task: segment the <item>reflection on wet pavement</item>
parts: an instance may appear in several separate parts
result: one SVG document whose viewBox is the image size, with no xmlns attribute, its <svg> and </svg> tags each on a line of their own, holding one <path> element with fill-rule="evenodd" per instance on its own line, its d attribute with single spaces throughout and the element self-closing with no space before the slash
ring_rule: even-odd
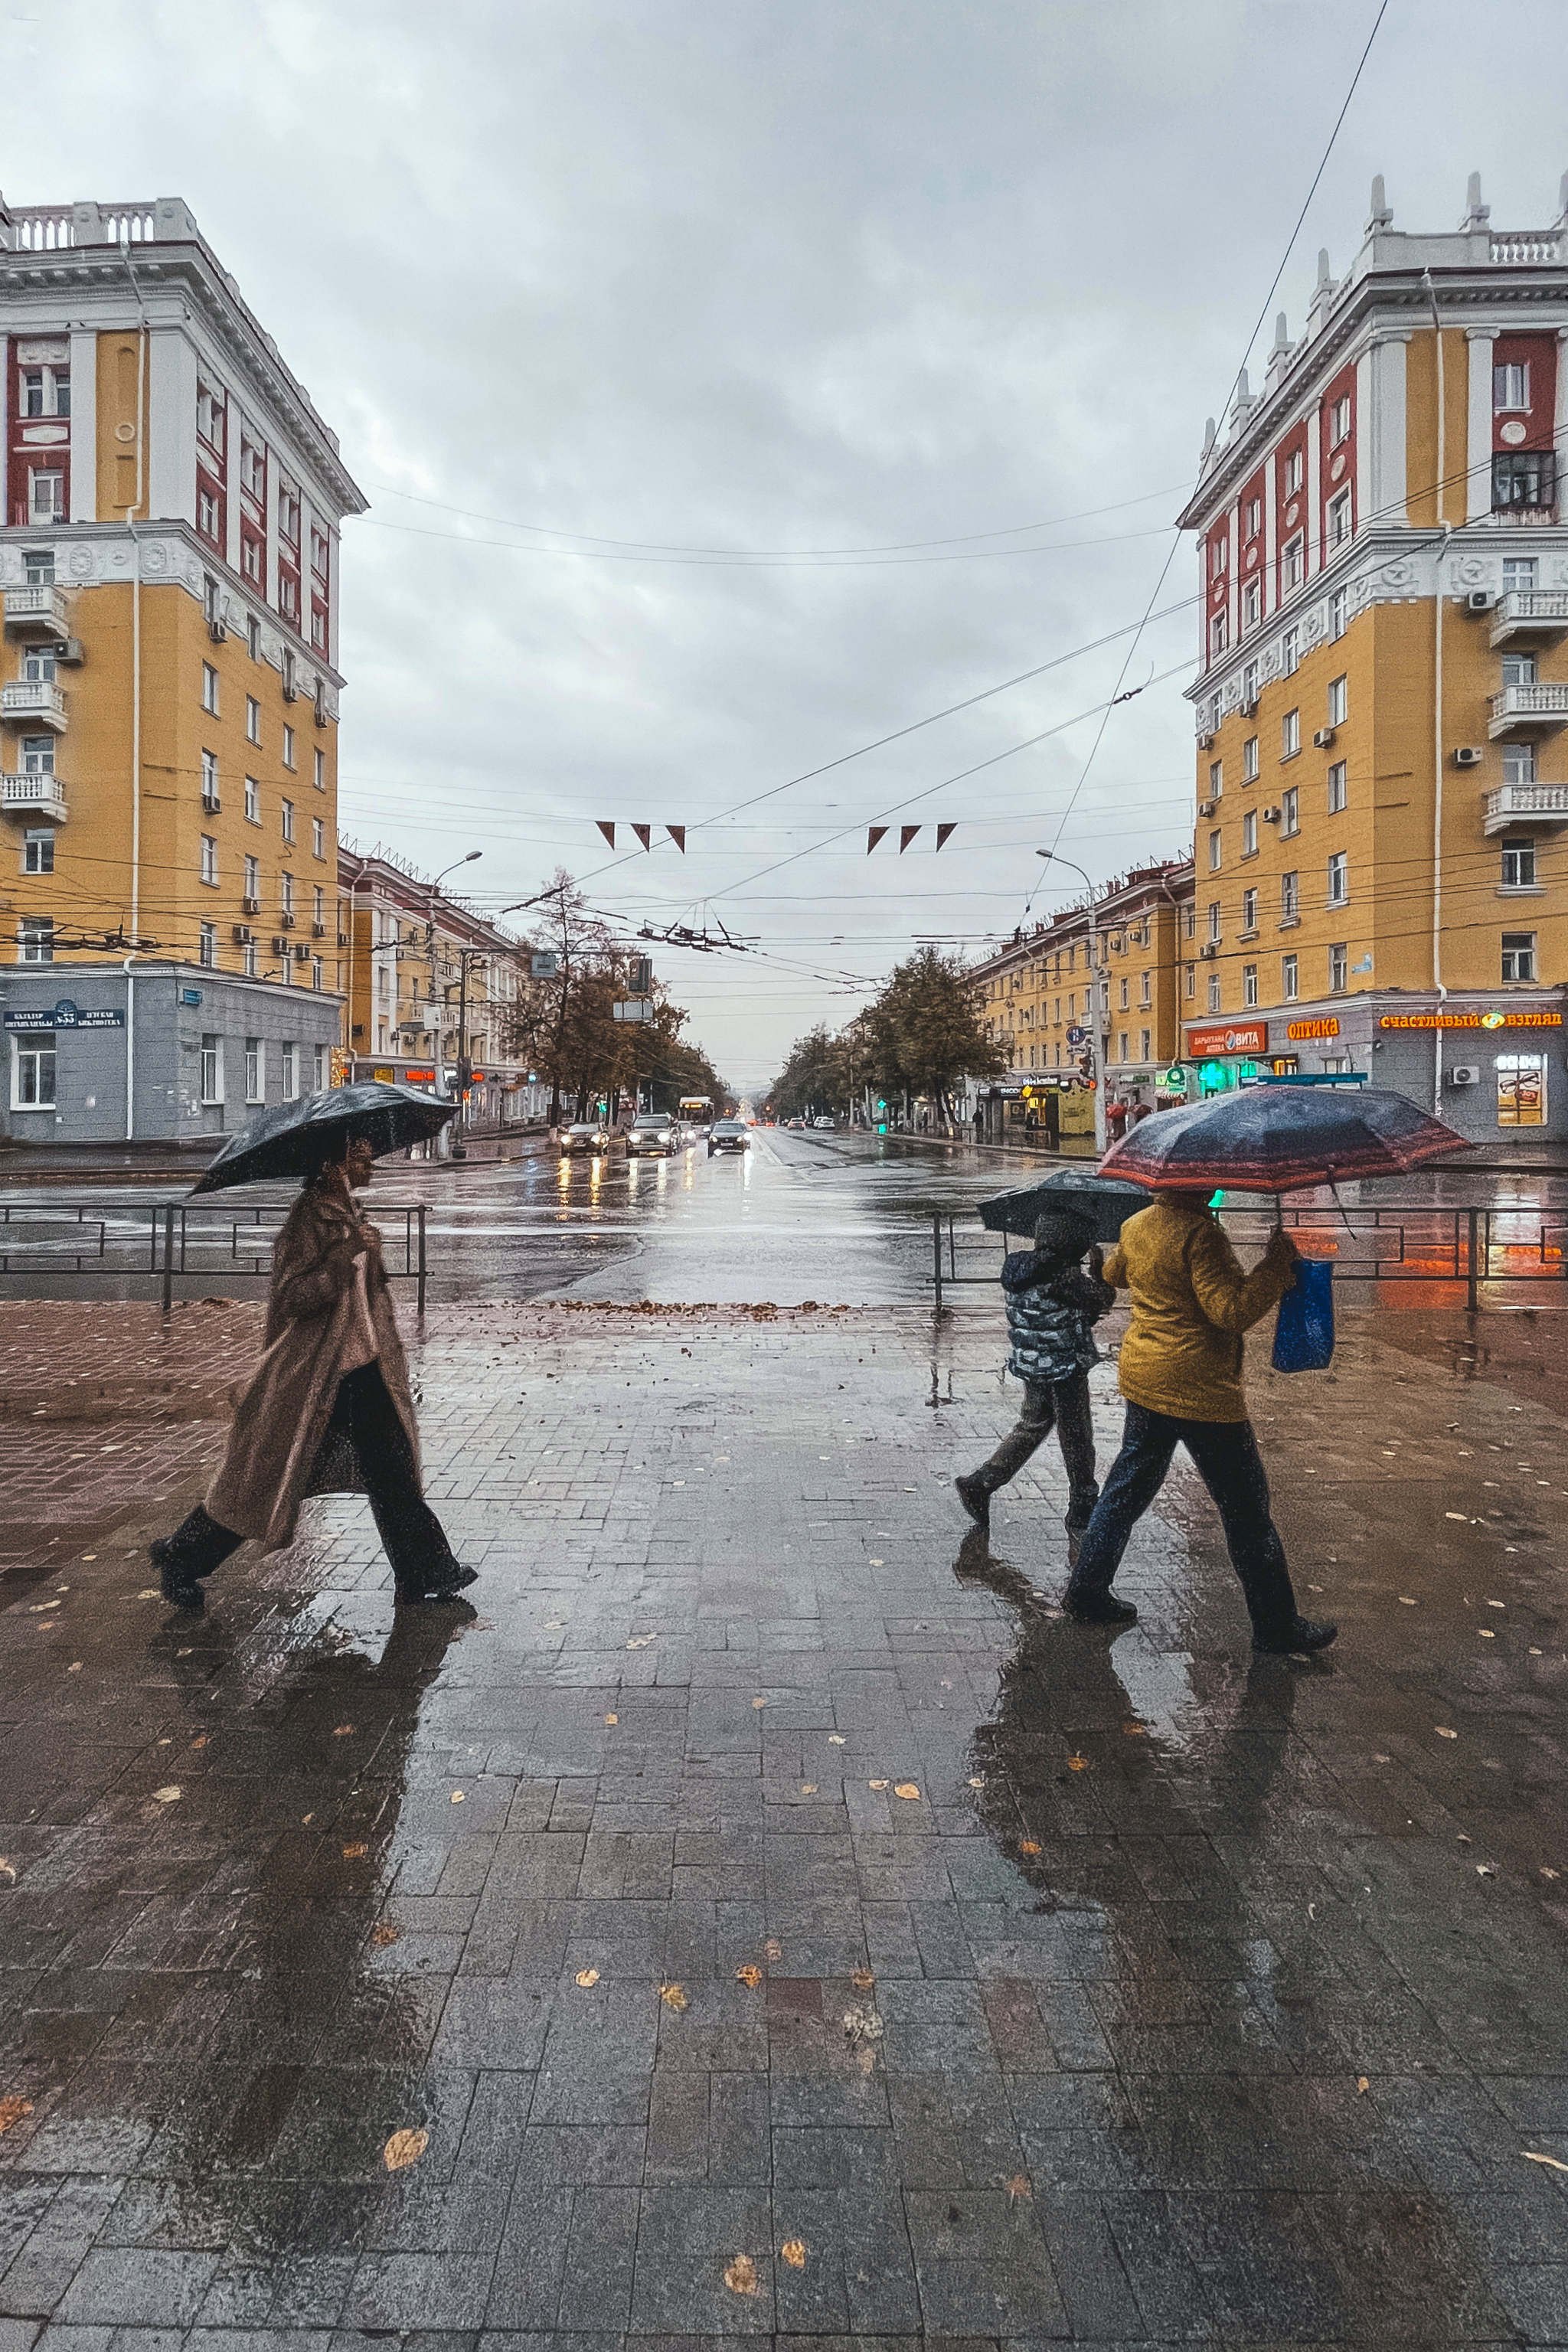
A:
<svg viewBox="0 0 1568 2352">
<path fill-rule="evenodd" d="M 314 1503 L 294 1550 L 220 1571 L 204 1618 L 171 1616 L 148 1587 L 144 1541 L 188 1500 L 195 1464 L 132 1449 L 96 1521 L 44 1521 L 0 1595 L 0 2347 L 71 2352 L 341 2352 L 352 2334 L 411 2334 L 436 2352 L 701 2336 L 1263 2347 L 1562 2341 L 1568 2178 L 1523 2152 L 1568 2161 L 1560 1420 L 1348 1328 L 1331 1385 L 1258 1380 L 1260 1425 L 1297 1572 L 1345 1627 L 1327 1659 L 1255 1663 L 1215 1526 L 1189 1478 L 1140 1528 L 1124 1572 L 1141 1622 L 1118 1633 L 1061 1619 L 1063 1483 L 1051 1448 L 994 1506 L 993 1551 L 963 1523 L 949 1482 L 1008 1418 L 993 1332 L 894 1312 L 766 1318 L 447 1308 L 416 1346 L 432 1496 L 480 1577 L 469 1608 L 398 1613 L 363 1504 Z M 0 1471 L 8 1507 L 62 1442 L 60 1423 L 5 1421 Z M 1094 1375 L 1101 1450 L 1118 1424 L 1109 1367 Z"/>
</svg>

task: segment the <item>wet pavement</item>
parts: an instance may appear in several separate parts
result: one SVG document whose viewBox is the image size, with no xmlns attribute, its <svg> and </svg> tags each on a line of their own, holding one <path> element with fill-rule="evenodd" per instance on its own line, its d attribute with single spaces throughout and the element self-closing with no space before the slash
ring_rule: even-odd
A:
<svg viewBox="0 0 1568 2352">
<path fill-rule="evenodd" d="M 1415 1349 L 1352 1317 L 1328 1377 L 1255 1376 L 1256 1412 L 1303 1601 L 1344 1627 L 1323 1659 L 1256 1663 L 1207 1503 L 1183 1480 L 1137 1534 L 1122 1578 L 1142 1618 L 1114 1636 L 1057 1616 L 1065 1494 L 1052 1448 L 996 1505 L 990 1556 L 950 1493 L 1012 1413 L 994 1316 L 441 1307 L 414 1342 L 431 1493 L 479 1578 L 468 1609 L 397 1613 L 363 1505 L 316 1502 L 289 1553 L 236 1556 L 200 1620 L 168 1612 L 152 1590 L 144 1544 L 197 1493 L 259 1328 L 256 1307 L 55 1308 L 1 1307 L 0 1488 L 9 1531 L 0 1624 L 0 2352 L 337 2352 L 394 2333 L 434 2352 L 693 2351 L 704 2338 L 982 2347 L 1568 2343 L 1568 1885 L 1563 1421 L 1530 1394 L 1554 1335 L 1540 1318 L 1524 1388 L 1478 1366 L 1465 1318 L 1425 1317 Z M 1094 1376 L 1104 1453 L 1118 1423 L 1110 1368 Z"/>
</svg>

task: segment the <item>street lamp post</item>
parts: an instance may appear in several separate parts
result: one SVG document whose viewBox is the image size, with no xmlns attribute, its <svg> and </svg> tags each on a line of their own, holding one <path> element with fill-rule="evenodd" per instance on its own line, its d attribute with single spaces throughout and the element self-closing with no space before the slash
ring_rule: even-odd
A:
<svg viewBox="0 0 1568 2352">
<path fill-rule="evenodd" d="M 433 878 L 428 893 L 429 922 L 430 988 L 435 990 L 437 957 L 435 901 L 440 883 L 461 866 L 476 861 L 483 856 L 482 850 L 475 850 L 454 861 Z M 449 1099 L 446 1083 L 444 1032 L 438 1026 L 435 1037 L 436 1051 L 434 1056 L 437 1099 Z M 447 1157 L 451 1147 L 447 1128 L 444 1126 L 438 1132 L 437 1142 L 437 1157 Z M 442 1003 L 444 1010 L 445 999 L 443 992 Z"/>
<path fill-rule="evenodd" d="M 1106 1024 L 1108 1013 L 1102 1017 L 1101 980 L 1098 956 L 1094 887 L 1084 869 L 1054 851 L 1039 850 L 1036 853 L 1044 862 L 1062 864 L 1079 875 L 1088 891 L 1088 926 L 1090 976 L 1094 1008 L 1092 1031 L 1095 1062 L 1094 1123 L 1097 1157 L 1104 1157 L 1108 1141 L 1106 1093 L 1109 1037 Z"/>
</svg>

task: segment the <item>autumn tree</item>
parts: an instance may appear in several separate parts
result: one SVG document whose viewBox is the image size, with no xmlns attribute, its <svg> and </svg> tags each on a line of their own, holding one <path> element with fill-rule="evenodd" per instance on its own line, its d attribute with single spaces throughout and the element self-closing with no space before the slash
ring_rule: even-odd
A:
<svg viewBox="0 0 1568 2352">
<path fill-rule="evenodd" d="M 862 1016 L 869 1074 L 884 1090 L 930 1097 L 942 1120 L 951 1118 L 951 1090 L 965 1076 L 986 1078 L 1000 1075 L 1006 1065 L 1002 1048 L 985 1036 L 977 985 L 959 958 L 945 956 L 929 945 L 895 968 L 885 988 Z"/>
</svg>

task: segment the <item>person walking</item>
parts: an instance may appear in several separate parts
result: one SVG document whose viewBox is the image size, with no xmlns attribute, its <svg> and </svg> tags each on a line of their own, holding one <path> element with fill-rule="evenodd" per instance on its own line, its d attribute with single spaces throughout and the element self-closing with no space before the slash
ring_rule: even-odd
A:
<svg viewBox="0 0 1568 2352">
<path fill-rule="evenodd" d="M 979 1470 L 953 1482 L 960 1502 L 979 1528 L 988 1528 L 990 1498 L 1022 1468 L 1056 1428 L 1070 1488 L 1066 1519 L 1070 1560 L 1076 1560 L 1079 1538 L 1089 1523 L 1099 1496 L 1088 1374 L 1099 1358 L 1092 1326 L 1114 1303 L 1114 1291 L 1100 1276 L 1100 1258 L 1091 1221 L 1069 1210 L 1053 1210 L 1036 1219 L 1033 1251 L 1010 1254 L 1004 1261 L 1001 1277 L 1010 1340 L 1007 1369 L 1025 1384 L 1022 1412 L 1015 1427 Z M 1081 1269 L 1088 1250 L 1090 1272 Z"/>
<path fill-rule="evenodd" d="M 1282 1227 L 1275 1230 L 1260 1265 L 1246 1275 L 1208 1207 L 1206 1192 L 1168 1191 L 1128 1221 L 1103 1270 L 1106 1282 L 1132 1293 L 1132 1317 L 1119 1356 L 1120 1388 L 1127 1404 L 1123 1443 L 1084 1535 L 1063 1602 L 1068 1615 L 1088 1622 L 1131 1622 L 1138 1611 L 1111 1589 L 1133 1527 L 1156 1497 L 1178 1443 L 1184 1444 L 1221 1516 L 1232 1565 L 1242 1585 L 1258 1652 L 1321 1651 L 1335 1639 L 1337 1626 L 1303 1618 L 1298 1609 L 1281 1540 L 1271 1518 L 1268 1481 L 1247 1412 L 1242 1380 L 1243 1337 L 1294 1284 L 1297 1252 Z"/>
<path fill-rule="evenodd" d="M 322 1139 L 320 1162 L 297 1198 L 275 1245 L 262 1360 L 237 1409 L 223 1464 L 206 1496 L 173 1534 L 150 1545 L 165 1599 L 184 1608 L 203 1606 L 203 1580 L 248 1538 L 273 1551 L 293 1541 L 300 1503 L 309 1493 L 366 1491 L 402 1601 L 447 1601 L 475 1580 L 475 1571 L 459 1564 L 423 1494 L 416 1415 L 378 1233 L 353 1197 L 370 1182 L 375 1161 L 369 1136 L 342 1129 Z"/>
</svg>

